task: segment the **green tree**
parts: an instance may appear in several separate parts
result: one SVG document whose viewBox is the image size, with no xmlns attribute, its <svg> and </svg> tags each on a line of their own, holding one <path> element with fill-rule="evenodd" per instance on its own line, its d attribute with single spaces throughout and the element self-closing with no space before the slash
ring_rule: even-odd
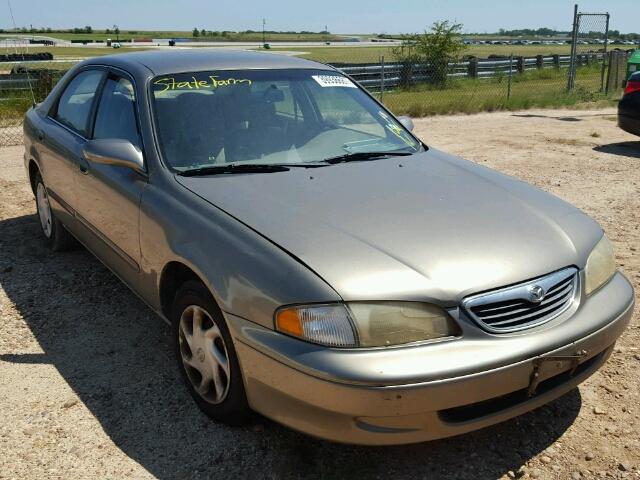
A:
<svg viewBox="0 0 640 480">
<path fill-rule="evenodd" d="M 423 63 L 428 65 L 428 69 L 433 83 L 444 87 L 447 82 L 448 63 L 456 61 L 466 48 L 461 35 L 463 25 L 445 20 L 433 24 L 430 30 L 420 34 L 412 35 L 401 43 L 398 47 L 394 47 L 393 52 L 394 56 L 404 65 L 401 77 L 401 84 L 406 87 L 412 84 L 411 79 L 414 65 Z"/>
<path fill-rule="evenodd" d="M 192 36 L 194 37 L 198 37 L 200 36 L 200 32 L 197 27 L 195 27 L 192 32 Z"/>
<path fill-rule="evenodd" d="M 84 27 L 84 32 L 88 34 L 91 34 L 92 32 L 93 31 L 91 26 L 88 25 Z"/>
</svg>

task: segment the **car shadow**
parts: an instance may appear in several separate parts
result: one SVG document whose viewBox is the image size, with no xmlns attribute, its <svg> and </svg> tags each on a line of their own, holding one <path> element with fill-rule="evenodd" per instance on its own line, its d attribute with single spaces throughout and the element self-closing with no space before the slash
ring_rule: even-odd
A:
<svg viewBox="0 0 640 480">
<path fill-rule="evenodd" d="M 512 114 L 511 116 L 523 118 L 539 118 L 554 119 L 567 122 L 578 122 L 583 120 L 574 116 L 553 116 L 538 114 Z"/>
<path fill-rule="evenodd" d="M 634 158 L 640 158 L 640 141 L 626 141 L 624 142 L 620 142 L 602 145 L 593 148 L 594 151 L 616 155 Z"/>
<path fill-rule="evenodd" d="M 161 478 L 187 478 L 223 475 L 250 478 L 322 478 L 411 476 L 443 478 L 497 478 L 510 471 L 516 471 L 531 458 L 555 442 L 575 420 L 581 408 L 581 398 L 578 388 L 552 403 L 526 415 L 484 430 L 449 439 L 407 446 L 385 447 L 365 447 L 338 445 L 308 437 L 261 418 L 249 427 L 232 428 L 216 424 L 200 413 L 182 385 L 170 348 L 170 329 L 91 255 L 83 249 L 66 253 L 51 253 L 43 245 L 36 216 L 23 216 L 0 221 L 0 284 L 43 349 L 43 354 L 2 353 L 0 361 L 27 364 L 51 363 L 94 416 L 118 448 L 154 476 Z"/>
<path fill-rule="evenodd" d="M 592 113 L 586 114 L 579 114 L 564 116 L 557 116 L 540 114 L 522 113 L 514 113 L 510 115 L 514 117 L 527 118 L 536 118 L 553 119 L 566 122 L 579 122 L 586 118 L 591 118 L 600 116 L 603 117 L 611 117 L 615 118 L 615 113 L 611 114 L 602 113 L 596 114 Z"/>
</svg>

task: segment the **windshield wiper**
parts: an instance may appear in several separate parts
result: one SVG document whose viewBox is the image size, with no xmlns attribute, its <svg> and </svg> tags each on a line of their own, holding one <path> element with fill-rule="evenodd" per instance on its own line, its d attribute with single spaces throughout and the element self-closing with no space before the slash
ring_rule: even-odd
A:
<svg viewBox="0 0 640 480">
<path fill-rule="evenodd" d="M 417 152 L 409 152 L 391 151 L 389 152 L 360 152 L 350 153 L 325 159 L 324 162 L 330 164 L 334 164 L 355 161 L 362 161 L 373 160 L 390 156 L 407 156 L 412 155 Z"/>
<path fill-rule="evenodd" d="M 261 173 L 282 172 L 291 170 L 288 166 L 275 164 L 226 164 L 228 165 L 210 166 L 192 169 L 176 172 L 182 176 L 200 176 L 224 174 L 247 173 Z"/>
</svg>

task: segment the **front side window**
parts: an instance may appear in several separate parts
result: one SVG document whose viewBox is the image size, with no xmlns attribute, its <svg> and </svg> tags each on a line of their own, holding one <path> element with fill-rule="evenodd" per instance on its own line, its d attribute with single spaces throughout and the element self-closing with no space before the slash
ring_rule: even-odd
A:
<svg viewBox="0 0 640 480">
<path fill-rule="evenodd" d="M 232 164 L 295 164 L 314 163 L 342 155 L 375 152 L 413 153 L 420 150 L 421 144 L 364 92 L 347 78 L 337 72 L 318 70 L 236 70 L 232 71 L 182 73 L 157 77 L 151 81 L 154 110 L 160 145 L 164 159 L 173 169 L 180 170 Z"/>
<path fill-rule="evenodd" d="M 80 72 L 69 84 L 64 91 L 59 100 L 54 118 L 61 123 L 77 132 L 83 136 L 87 136 L 89 120 L 94 99 L 101 80 L 103 76 L 103 72 L 95 70 Z"/>
<path fill-rule="evenodd" d="M 97 110 L 93 135 L 94 139 L 123 139 L 128 140 L 137 147 L 142 148 L 136 119 L 135 106 L 135 95 L 132 82 L 125 78 L 109 77 L 105 83 Z"/>
</svg>

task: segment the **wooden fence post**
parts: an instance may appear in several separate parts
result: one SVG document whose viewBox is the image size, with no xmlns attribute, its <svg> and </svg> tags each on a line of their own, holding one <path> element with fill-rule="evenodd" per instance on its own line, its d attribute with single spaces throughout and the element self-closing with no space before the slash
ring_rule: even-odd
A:
<svg viewBox="0 0 640 480">
<path fill-rule="evenodd" d="M 553 57 L 553 62 L 554 68 L 559 69 L 560 67 L 560 56 L 559 54 L 555 54 L 551 57 Z"/>
<path fill-rule="evenodd" d="M 544 59 L 543 55 L 537 55 L 536 58 L 536 65 L 537 69 L 543 69 L 544 65 Z"/>
<path fill-rule="evenodd" d="M 615 84 L 617 75 L 617 71 L 619 70 L 618 61 L 618 56 L 616 51 L 609 51 L 609 68 L 607 74 L 606 89 L 605 93 L 607 94 L 613 89 L 617 89 L 617 85 Z"/>
<path fill-rule="evenodd" d="M 384 54 L 380 59 L 380 65 L 381 69 L 380 74 L 380 102 L 383 103 L 384 101 L 385 79 L 385 67 Z"/>
<path fill-rule="evenodd" d="M 400 72 L 400 78 L 399 82 L 401 88 L 408 88 L 412 85 L 413 81 L 413 74 L 414 66 L 412 62 L 408 62 L 404 61 L 406 62 L 401 63 Z"/>
<path fill-rule="evenodd" d="M 523 56 L 520 56 L 516 57 L 516 67 L 519 74 L 523 74 L 525 71 L 525 60 Z"/>
<path fill-rule="evenodd" d="M 513 68 L 513 54 L 510 54 L 509 59 L 508 81 L 507 92 L 507 101 L 508 103 L 511 97 L 512 86 Z"/>
<path fill-rule="evenodd" d="M 53 85 L 52 77 L 51 72 L 47 71 L 41 71 L 37 77 L 36 82 L 37 80 L 38 101 L 43 101 L 52 89 Z"/>
<path fill-rule="evenodd" d="M 469 60 L 468 71 L 468 76 L 473 78 L 477 78 L 478 76 L 478 60 L 476 59 L 471 59 Z"/>
</svg>

